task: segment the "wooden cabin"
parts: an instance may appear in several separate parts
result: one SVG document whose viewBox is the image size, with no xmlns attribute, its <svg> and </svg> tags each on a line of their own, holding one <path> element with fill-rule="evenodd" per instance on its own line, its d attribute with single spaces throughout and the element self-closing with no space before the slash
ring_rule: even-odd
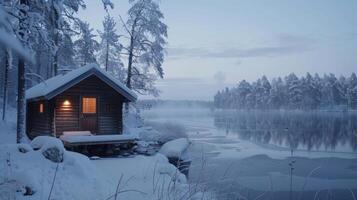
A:
<svg viewBox="0 0 357 200">
<path fill-rule="evenodd" d="M 41 135 L 49 135 L 59 137 L 65 132 L 72 132 L 89 131 L 95 135 L 100 135 L 121 134 L 123 129 L 123 122 L 122 117 L 123 103 L 135 101 L 138 96 L 134 93 L 118 80 L 96 65 L 92 64 L 77 69 L 51 78 L 31 88 L 26 91 L 27 107 L 27 135 L 31 138 Z"/>
</svg>

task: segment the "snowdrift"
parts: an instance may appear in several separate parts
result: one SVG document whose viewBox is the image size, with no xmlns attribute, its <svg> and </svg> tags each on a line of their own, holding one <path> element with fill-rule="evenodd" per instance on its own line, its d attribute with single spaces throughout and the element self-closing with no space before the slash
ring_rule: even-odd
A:
<svg viewBox="0 0 357 200">
<path fill-rule="evenodd" d="M 21 144 L 16 144 L 0 145 L 0 199 L 15 199 L 19 200 L 24 199 L 28 200 L 47 199 L 64 199 L 68 200 L 81 199 L 96 200 L 105 198 L 101 191 L 103 186 L 97 176 L 96 169 L 87 157 L 77 153 L 66 151 L 63 147 L 62 142 L 55 138 L 42 136 L 32 141 L 31 145 Z"/>
</svg>

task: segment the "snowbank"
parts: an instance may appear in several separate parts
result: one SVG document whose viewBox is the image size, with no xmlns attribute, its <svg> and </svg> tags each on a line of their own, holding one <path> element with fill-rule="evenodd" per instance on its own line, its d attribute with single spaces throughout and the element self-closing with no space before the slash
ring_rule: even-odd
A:
<svg viewBox="0 0 357 200">
<path fill-rule="evenodd" d="M 13 108 L 9 106 L 8 107 L 6 110 L 6 117 L 5 121 L 0 120 L 0 144 L 3 144 L 16 143 L 16 136 L 15 132 L 16 128 L 16 110 Z M 0 109 L 0 113 L 2 113 L 2 109 Z"/>
<path fill-rule="evenodd" d="M 169 158 L 180 158 L 184 153 L 187 149 L 189 145 L 189 140 L 186 138 L 179 138 L 181 139 L 176 139 L 168 142 L 164 144 L 161 148 L 159 152 Z"/>
<path fill-rule="evenodd" d="M 102 183 L 97 175 L 97 170 L 86 156 L 76 153 L 65 151 L 62 144 L 58 139 L 46 137 L 42 137 L 33 141 L 31 146 L 24 144 L 19 145 L 15 144 L 0 145 L 0 199 L 22 199 L 26 200 L 49 199 L 58 199 L 75 200 L 83 199 L 94 200 L 103 199 L 102 187 Z M 63 157 L 61 162 L 54 162 L 45 157 L 44 152 L 48 152 L 49 149 L 58 149 L 58 153 L 62 154 Z M 34 150 L 34 147 L 39 150 Z"/>
<path fill-rule="evenodd" d="M 124 158 L 120 159 L 116 158 L 110 158 L 97 160 L 93 160 L 96 166 L 102 174 L 102 178 L 106 179 L 107 193 L 112 194 L 107 197 L 113 196 L 118 187 L 118 199 L 134 200 L 145 199 L 149 200 L 160 199 L 164 200 L 169 199 L 179 199 L 186 200 L 205 199 L 202 192 L 200 192 L 200 186 L 196 184 L 191 185 L 186 178 L 176 167 L 169 163 L 167 158 L 159 153 L 154 156 L 138 156 L 131 158 Z"/>
<path fill-rule="evenodd" d="M 181 138 L 187 138 L 188 136 L 185 127 L 181 125 L 176 123 L 166 122 L 146 122 L 147 127 L 146 129 L 148 130 L 143 131 L 140 133 L 140 137 L 144 140 L 149 141 L 157 141 L 163 144 L 169 141 Z"/>
<path fill-rule="evenodd" d="M 137 135 L 140 140 L 151 142 L 158 142 L 162 144 L 179 138 L 187 138 L 187 135 L 181 132 L 178 132 L 172 129 L 170 130 L 167 126 L 165 129 L 161 129 L 153 128 L 149 126 L 145 126 L 147 127 L 135 128 L 137 129 L 132 129 L 132 133 L 133 132 Z"/>
<path fill-rule="evenodd" d="M 16 143 L 16 134 L 14 133 L 16 128 L 16 123 L 12 122 L 5 122 L 1 120 L 0 121 L 0 145 L 3 144 Z"/>
</svg>

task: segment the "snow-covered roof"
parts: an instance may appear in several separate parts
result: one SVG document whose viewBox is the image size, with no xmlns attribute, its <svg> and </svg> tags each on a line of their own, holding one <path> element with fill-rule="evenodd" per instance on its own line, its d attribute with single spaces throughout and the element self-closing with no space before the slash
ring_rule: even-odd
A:
<svg viewBox="0 0 357 200">
<path fill-rule="evenodd" d="M 92 75 L 94 75 L 110 86 L 123 96 L 130 101 L 134 101 L 138 98 L 136 94 L 117 79 L 105 71 L 95 64 L 89 64 L 69 72 L 65 74 L 58 75 L 40 83 L 30 88 L 26 92 L 26 100 L 41 98 L 47 99 L 51 99 L 61 93 L 85 79 Z"/>
</svg>

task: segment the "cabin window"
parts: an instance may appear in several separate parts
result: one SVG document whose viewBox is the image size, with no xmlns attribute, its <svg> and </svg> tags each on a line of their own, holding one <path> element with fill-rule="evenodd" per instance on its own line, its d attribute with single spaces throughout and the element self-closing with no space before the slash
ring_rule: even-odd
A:
<svg viewBox="0 0 357 200">
<path fill-rule="evenodd" d="M 39 105 L 39 113 L 43 113 L 44 111 L 44 105 L 45 104 L 41 103 Z"/>
<path fill-rule="evenodd" d="M 90 97 L 84 97 L 82 100 L 82 113 L 89 114 L 95 114 L 97 109 L 96 108 L 97 104 L 96 102 L 96 98 Z"/>
</svg>

